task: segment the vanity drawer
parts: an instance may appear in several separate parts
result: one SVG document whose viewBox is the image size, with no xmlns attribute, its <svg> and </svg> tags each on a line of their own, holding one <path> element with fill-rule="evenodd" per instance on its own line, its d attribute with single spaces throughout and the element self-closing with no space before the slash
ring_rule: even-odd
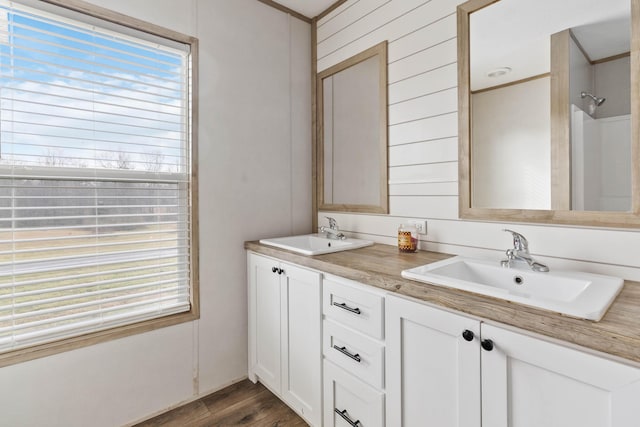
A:
<svg viewBox="0 0 640 427">
<path fill-rule="evenodd" d="M 354 329 L 378 339 L 384 339 L 383 295 L 365 290 L 362 285 L 356 286 L 344 279 L 327 276 L 323 282 L 323 312 L 325 316 Z"/>
<path fill-rule="evenodd" d="M 323 353 L 326 358 L 372 386 L 380 389 L 384 388 L 384 345 L 364 335 L 346 328 L 331 320 L 325 320 L 323 324 Z"/>
<path fill-rule="evenodd" d="M 356 425 L 364 427 L 384 427 L 384 394 L 364 383 L 325 359 L 324 364 L 324 427 L 345 427 Z"/>
</svg>

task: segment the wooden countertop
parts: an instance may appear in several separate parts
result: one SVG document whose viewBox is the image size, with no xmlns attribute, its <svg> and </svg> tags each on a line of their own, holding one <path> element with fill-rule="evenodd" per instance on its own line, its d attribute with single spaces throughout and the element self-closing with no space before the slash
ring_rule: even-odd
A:
<svg viewBox="0 0 640 427">
<path fill-rule="evenodd" d="M 395 246 L 379 244 L 360 249 L 315 256 L 306 256 L 253 242 L 245 242 L 245 248 L 254 252 L 339 276 L 391 292 L 407 296 L 484 319 L 512 326 L 640 363 L 640 283 L 627 281 L 622 291 L 600 322 L 570 318 L 556 313 L 473 293 L 431 285 L 402 278 L 400 271 L 451 257 L 451 255 L 433 252 L 400 253 Z"/>
</svg>

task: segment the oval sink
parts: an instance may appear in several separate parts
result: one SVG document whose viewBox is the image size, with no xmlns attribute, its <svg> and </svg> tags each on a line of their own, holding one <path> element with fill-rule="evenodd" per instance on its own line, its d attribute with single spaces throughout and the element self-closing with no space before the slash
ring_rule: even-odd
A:
<svg viewBox="0 0 640 427">
<path fill-rule="evenodd" d="M 535 272 L 525 267 L 501 267 L 498 261 L 479 260 L 459 256 L 403 271 L 402 276 L 406 278 L 440 286 L 459 289 L 498 298 L 552 311 L 574 317 L 597 321 L 601 319 L 624 285 L 623 279 L 609 276 L 587 273 L 567 271 Z"/>
<path fill-rule="evenodd" d="M 317 255 L 355 249 L 373 245 L 373 241 L 349 238 L 342 240 L 329 239 L 323 234 L 314 234 L 291 236 L 279 238 L 265 239 L 261 239 L 260 243 L 299 253 L 305 255 Z"/>
</svg>

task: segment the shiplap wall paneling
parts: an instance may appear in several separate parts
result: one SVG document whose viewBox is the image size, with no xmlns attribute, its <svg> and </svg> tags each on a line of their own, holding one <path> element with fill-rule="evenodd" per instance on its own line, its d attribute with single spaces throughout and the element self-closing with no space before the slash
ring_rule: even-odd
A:
<svg viewBox="0 0 640 427">
<path fill-rule="evenodd" d="M 458 117 L 457 112 L 450 112 L 438 116 L 421 119 L 395 125 L 389 126 L 389 145 L 392 146 L 396 145 L 437 139 L 457 137 L 457 131 Z"/>
<path fill-rule="evenodd" d="M 389 85 L 389 102 L 390 106 L 408 100 L 440 91 L 455 88 L 457 91 L 457 63 L 453 62 L 401 81 L 393 83 Z"/>
<path fill-rule="evenodd" d="M 392 42 L 393 49 L 388 58 L 389 63 L 393 63 L 436 45 L 456 38 L 456 17 L 455 12 L 441 18 L 438 12 L 446 13 L 450 12 L 450 7 L 446 2 L 441 0 L 438 4 L 443 10 L 441 11 L 433 9 L 432 1 L 423 7 L 425 12 L 424 15 L 417 13 L 411 17 L 418 18 L 418 23 L 424 26 L 397 39 Z M 433 12 L 436 12 L 436 19 L 434 19 Z M 432 8 L 426 8 L 428 4 Z"/>
<path fill-rule="evenodd" d="M 442 163 L 420 165 L 411 165 L 392 167 L 389 170 L 389 182 L 393 184 L 398 184 L 436 182 L 449 182 L 457 179 L 457 173 L 458 167 L 457 162 L 444 162 Z"/>
<path fill-rule="evenodd" d="M 455 8 L 462 0 L 430 0 L 416 1 L 394 0 L 349 0 L 318 22 L 318 71 L 327 68 L 385 39 L 389 41 L 389 176 L 390 216 L 332 212 L 343 230 L 357 237 L 369 238 L 381 243 L 396 245 L 397 226 L 409 218 L 428 219 L 428 235 L 420 236 L 421 248 L 454 254 L 500 259 L 512 243 L 508 234 L 501 231 L 505 227 L 517 229 L 529 239 L 531 251 L 537 258 L 555 268 L 568 268 L 615 275 L 634 280 L 640 280 L 640 240 L 637 230 L 627 229 L 617 230 L 541 225 L 462 221 L 457 218 L 457 107 L 454 103 L 457 93 L 457 73 Z M 326 213 L 319 212 L 320 222 Z"/>
<path fill-rule="evenodd" d="M 390 196 L 420 196 L 424 194 L 428 194 L 442 196 L 458 196 L 458 184 L 454 181 L 449 182 L 418 183 L 396 184 L 390 184 L 389 192 Z"/>
<path fill-rule="evenodd" d="M 424 0 L 398 0 L 381 2 L 377 0 L 363 2 L 371 11 L 352 22 L 346 27 L 324 39 L 318 43 L 318 58 L 322 60 L 328 57 L 344 47 L 348 45 L 358 45 L 358 42 L 365 43 L 372 37 L 379 37 L 384 33 L 386 33 L 382 39 L 389 39 L 388 29 L 383 28 L 415 8 L 427 2 Z M 383 3 L 378 7 L 374 7 L 379 3 Z M 375 44 L 382 40 L 378 40 Z"/>
<path fill-rule="evenodd" d="M 432 46 L 417 53 L 397 61 L 389 64 L 389 82 L 391 83 L 406 79 L 420 74 L 430 70 L 436 69 L 453 62 L 457 60 L 457 55 L 456 51 L 457 47 L 455 38 Z"/>
<path fill-rule="evenodd" d="M 396 196 L 390 197 L 390 209 L 395 215 L 408 217 L 413 216 L 420 218 L 429 218 L 446 219 L 458 216 L 458 200 L 457 196 L 437 196 L 427 195 L 425 196 Z"/>
<path fill-rule="evenodd" d="M 457 112 L 457 88 L 449 88 L 434 93 L 409 99 L 389 105 L 389 124 L 394 125 L 433 116 L 442 115 L 443 112 L 450 113 Z"/>
<path fill-rule="evenodd" d="M 348 27 L 354 22 L 369 14 L 386 3 L 389 3 L 390 0 L 369 0 L 365 1 L 349 1 L 342 7 L 337 9 L 333 12 L 325 17 L 318 23 L 317 34 L 317 42 L 321 43 Z"/>
<path fill-rule="evenodd" d="M 447 138 L 428 141 L 421 141 L 389 147 L 389 165 L 393 167 L 417 164 L 424 164 L 446 162 L 457 162 L 456 138 Z"/>
<path fill-rule="evenodd" d="M 457 180 L 457 93 L 455 76 L 456 42 L 455 2 L 448 0 L 407 0 L 401 1 L 388 1 L 348 2 L 321 21 L 318 26 L 318 71 L 351 56 L 385 39 L 389 41 L 389 93 L 392 98 L 389 111 L 390 209 L 392 215 L 404 215 L 410 211 L 417 215 L 445 218 L 457 217 L 457 190 L 454 184 Z M 430 83 L 421 86 L 425 80 Z"/>
<path fill-rule="evenodd" d="M 424 30 L 432 25 L 443 25 L 438 22 L 451 15 L 455 15 L 456 2 L 451 0 L 393 0 L 384 2 L 380 7 L 379 1 L 360 1 L 356 4 L 367 3 L 361 6 L 363 14 L 352 20 L 350 25 L 345 25 L 345 17 L 338 15 L 335 19 L 341 19 L 340 24 L 331 28 L 329 16 L 319 22 L 318 65 L 318 71 L 324 69 L 384 40 L 388 40 L 390 44 L 390 62 L 441 43 L 449 38 L 451 34 L 455 37 L 455 20 L 449 22 L 449 28 L 441 33 L 432 35 L 426 34 L 425 38 L 413 36 L 421 42 L 414 45 L 409 41 L 405 43 L 410 46 L 401 48 L 399 54 L 393 53 L 393 44 L 400 43 L 402 38 L 407 37 L 418 31 Z M 345 14 L 352 15 L 357 5 L 352 5 L 351 9 L 345 10 Z M 326 26 L 333 31 L 339 30 L 331 34 L 322 32 Z M 348 2 L 343 6 L 347 7 L 353 2 Z"/>
</svg>

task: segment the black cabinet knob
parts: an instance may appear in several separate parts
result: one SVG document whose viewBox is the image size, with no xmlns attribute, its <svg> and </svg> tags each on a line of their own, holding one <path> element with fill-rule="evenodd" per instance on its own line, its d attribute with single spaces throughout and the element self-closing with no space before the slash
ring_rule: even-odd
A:
<svg viewBox="0 0 640 427">
<path fill-rule="evenodd" d="M 282 269 L 278 269 L 278 274 L 280 275 L 285 273 L 286 272 Z"/>
<path fill-rule="evenodd" d="M 278 272 L 278 268 L 277 267 L 273 267 L 272 270 L 273 274 L 274 273 Z"/>
<path fill-rule="evenodd" d="M 482 340 L 481 345 L 484 350 L 488 351 L 492 351 L 494 347 L 494 345 L 493 341 L 489 339 L 484 339 L 486 340 Z"/>
<path fill-rule="evenodd" d="M 465 340 L 470 342 L 471 341 L 473 340 L 475 336 L 473 332 L 469 330 L 464 330 L 462 334 L 462 336 Z"/>
</svg>

